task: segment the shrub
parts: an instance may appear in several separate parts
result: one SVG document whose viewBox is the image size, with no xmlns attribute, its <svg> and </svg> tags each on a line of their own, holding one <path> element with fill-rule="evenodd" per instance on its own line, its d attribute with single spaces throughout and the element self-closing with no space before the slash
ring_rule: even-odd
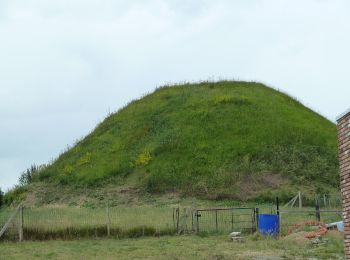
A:
<svg viewBox="0 0 350 260">
<path fill-rule="evenodd" d="M 4 194 L 4 204 L 9 206 L 12 205 L 20 203 L 22 201 L 26 198 L 27 188 L 24 186 L 15 186 L 15 187 Z"/>
<path fill-rule="evenodd" d="M 27 185 L 31 183 L 37 178 L 38 178 L 40 174 L 46 167 L 46 165 L 42 165 L 38 166 L 34 164 L 32 164 L 29 168 L 20 175 L 19 180 L 19 185 L 23 186 Z"/>
<path fill-rule="evenodd" d="M 1 189 L 0 187 L 0 209 L 4 204 L 4 194 Z"/>
<path fill-rule="evenodd" d="M 135 162 L 137 166 L 144 166 L 148 165 L 152 158 L 151 153 L 149 150 L 144 150 L 137 158 Z"/>
</svg>

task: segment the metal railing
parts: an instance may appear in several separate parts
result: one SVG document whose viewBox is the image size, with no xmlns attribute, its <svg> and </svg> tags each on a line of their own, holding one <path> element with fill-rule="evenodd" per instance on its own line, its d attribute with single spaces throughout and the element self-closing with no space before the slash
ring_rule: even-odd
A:
<svg viewBox="0 0 350 260">
<path fill-rule="evenodd" d="M 238 208 L 225 208 L 203 209 L 199 209 L 195 211 L 194 217 L 196 221 L 196 232 L 230 232 L 234 231 L 251 232 L 255 232 L 256 228 L 256 208 L 236 207 Z"/>
</svg>

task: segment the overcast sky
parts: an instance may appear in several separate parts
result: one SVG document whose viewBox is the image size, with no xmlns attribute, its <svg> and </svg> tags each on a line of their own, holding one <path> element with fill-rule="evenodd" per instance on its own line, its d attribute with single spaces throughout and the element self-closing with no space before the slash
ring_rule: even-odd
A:
<svg viewBox="0 0 350 260">
<path fill-rule="evenodd" d="M 33 163 L 39 164 L 48 162 L 67 146 L 86 134 L 111 111 L 116 110 L 130 101 L 165 83 L 202 80 L 235 79 L 260 81 L 290 94 L 331 120 L 350 106 L 350 0 L 295 0 L 291 1 L 275 0 L 142 0 L 138 1 L 94 0 L 36 0 L 0 0 L 0 187 L 6 190 L 17 182 L 19 174 Z"/>
</svg>

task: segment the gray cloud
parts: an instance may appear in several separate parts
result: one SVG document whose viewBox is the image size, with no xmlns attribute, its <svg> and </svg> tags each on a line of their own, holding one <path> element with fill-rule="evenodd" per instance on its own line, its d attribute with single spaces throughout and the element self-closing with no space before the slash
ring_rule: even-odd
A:
<svg viewBox="0 0 350 260">
<path fill-rule="evenodd" d="M 20 172 L 33 163 L 44 163 L 54 157 L 69 144 L 86 134 L 111 110 L 116 110 L 131 100 L 151 91 L 157 86 L 170 82 L 228 78 L 262 81 L 289 93 L 332 120 L 349 106 L 350 82 L 348 74 L 350 35 L 349 1 L 344 0 L 320 1 L 279 1 L 275 0 L 235 1 L 224 0 L 218 1 L 201 0 L 191 1 L 178 0 L 112 1 L 77 1 L 0 0 L 0 187 L 9 188 L 14 184 Z"/>
</svg>

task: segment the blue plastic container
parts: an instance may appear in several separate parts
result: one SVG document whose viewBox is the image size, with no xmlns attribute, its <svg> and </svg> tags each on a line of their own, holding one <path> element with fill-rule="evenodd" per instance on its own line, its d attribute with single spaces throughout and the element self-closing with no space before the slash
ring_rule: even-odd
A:
<svg viewBox="0 0 350 260">
<path fill-rule="evenodd" d="M 344 232 L 344 225 L 343 221 L 339 221 L 341 222 L 336 222 L 337 227 L 338 231 L 343 232 Z"/>
<path fill-rule="evenodd" d="M 258 217 L 258 228 L 260 233 L 264 235 L 275 236 L 277 236 L 279 233 L 279 217 L 278 215 L 268 214 L 259 214 Z"/>
</svg>

